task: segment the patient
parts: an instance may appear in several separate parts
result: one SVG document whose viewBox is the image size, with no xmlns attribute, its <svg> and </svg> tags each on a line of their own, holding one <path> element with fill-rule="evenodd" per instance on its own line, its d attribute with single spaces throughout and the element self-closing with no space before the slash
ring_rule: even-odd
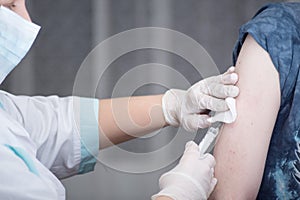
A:
<svg viewBox="0 0 300 200">
<path fill-rule="evenodd" d="M 240 88 L 240 94 L 237 100 L 238 117 L 235 123 L 229 125 L 225 125 L 218 139 L 214 152 L 217 162 L 215 173 L 218 180 L 217 186 L 210 199 L 235 199 L 239 200 L 248 199 L 300 199 L 300 79 L 299 75 L 300 59 L 300 3 L 280 3 L 269 5 L 262 8 L 251 21 L 241 27 L 238 43 L 234 52 L 234 61 L 239 77 L 238 87 Z"/>
</svg>

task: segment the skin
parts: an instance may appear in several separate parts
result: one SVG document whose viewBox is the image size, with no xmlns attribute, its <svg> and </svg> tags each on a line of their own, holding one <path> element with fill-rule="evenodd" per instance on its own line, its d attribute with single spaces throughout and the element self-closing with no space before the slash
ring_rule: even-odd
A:
<svg viewBox="0 0 300 200">
<path fill-rule="evenodd" d="M 174 200 L 172 198 L 165 196 L 160 196 L 162 197 L 159 197 L 155 200 Z"/>
<path fill-rule="evenodd" d="M 26 0 L 0 0 L 0 5 L 2 5 L 10 9 L 25 19 L 29 21 L 31 21 L 29 14 L 26 8 L 25 1 Z"/>
<path fill-rule="evenodd" d="M 237 99 L 237 108 L 238 116 L 236 121 L 232 124 L 224 126 L 221 132 L 214 150 L 214 155 L 216 159 L 215 175 L 218 180 L 217 186 L 209 199 L 220 199 L 224 200 L 231 199 L 235 200 L 246 199 L 255 199 L 258 193 L 263 174 L 266 159 L 272 133 L 280 105 L 280 94 L 279 75 L 274 66 L 268 53 L 258 45 L 254 39 L 248 35 L 237 60 L 236 70 L 239 76 L 239 81 L 237 85 L 240 89 L 240 94 Z"/>
<path fill-rule="evenodd" d="M 130 97 L 113 99 L 101 100 L 99 102 L 99 113 L 100 143 L 100 147 L 103 148 L 126 141 L 132 139 L 136 137 L 140 137 L 146 134 L 161 128 L 168 125 L 165 121 L 161 106 L 162 99 L 162 95 L 158 95 L 154 96 Z"/>
</svg>

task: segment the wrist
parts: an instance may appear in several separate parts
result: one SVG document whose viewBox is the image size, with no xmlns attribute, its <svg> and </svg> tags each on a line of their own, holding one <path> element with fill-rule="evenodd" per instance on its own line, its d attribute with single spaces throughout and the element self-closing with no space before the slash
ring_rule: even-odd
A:
<svg viewBox="0 0 300 200">
<path fill-rule="evenodd" d="M 163 127 L 170 126 L 170 125 L 166 118 L 166 112 L 165 108 L 166 109 L 164 104 L 165 96 L 166 93 L 160 96 L 161 109 L 161 111 L 163 118 L 162 116 L 163 123 Z"/>
<path fill-rule="evenodd" d="M 189 199 L 190 200 L 206 200 L 208 196 L 207 191 L 200 185 L 205 183 L 199 183 L 192 178 L 188 173 L 183 172 L 183 170 L 178 171 L 180 172 L 172 171 L 168 172 L 160 177 L 159 183 L 161 190 L 160 192 L 152 197 L 152 200 L 157 200 L 156 197 L 161 196 L 167 196 L 175 200 Z M 176 166 L 175 168 L 172 170 L 176 170 Z"/>
<path fill-rule="evenodd" d="M 181 199 L 180 190 L 182 189 L 175 186 L 169 186 L 165 188 L 164 188 L 158 193 L 154 195 L 153 195 L 151 199 L 154 200 L 162 200 L 163 198 L 168 199 L 175 200 L 179 200 Z M 177 193 L 179 193 L 179 197 L 178 195 Z"/>
<path fill-rule="evenodd" d="M 162 100 L 162 109 L 166 124 L 169 125 L 177 127 L 180 125 L 180 121 L 178 117 L 178 115 L 181 105 L 182 100 L 184 97 L 186 93 L 186 91 L 177 89 L 170 89 L 163 95 Z"/>
<path fill-rule="evenodd" d="M 175 99 L 173 95 L 171 90 L 169 90 L 163 95 L 162 100 L 162 110 L 165 122 L 166 125 L 169 126 L 171 125 L 174 126 L 174 122 L 178 121 L 174 118 L 174 109 L 171 108 L 174 108 L 174 105 L 170 105 L 170 103 L 175 101 Z M 173 102 L 172 104 L 174 104 Z"/>
<path fill-rule="evenodd" d="M 159 196 L 155 198 L 157 199 L 151 199 L 154 200 L 176 200 L 170 197 L 166 196 L 162 195 L 164 196 Z"/>
</svg>

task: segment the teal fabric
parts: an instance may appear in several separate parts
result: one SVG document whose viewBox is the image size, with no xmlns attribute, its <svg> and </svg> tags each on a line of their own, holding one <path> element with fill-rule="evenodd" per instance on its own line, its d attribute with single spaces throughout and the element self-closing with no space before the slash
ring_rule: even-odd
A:
<svg viewBox="0 0 300 200">
<path fill-rule="evenodd" d="M 35 165 L 29 154 L 23 149 L 18 147 L 14 147 L 10 145 L 4 145 L 8 148 L 15 153 L 15 155 L 19 157 L 19 158 L 23 160 L 27 167 L 28 167 L 29 171 L 38 176 L 39 176 L 39 173 L 36 167 L 35 166 Z"/>
<path fill-rule="evenodd" d="M 83 174 L 88 172 L 93 171 L 96 163 L 99 150 L 99 140 L 98 117 L 98 109 L 99 101 L 96 99 L 84 98 L 80 98 L 80 123 L 81 145 L 81 161 L 79 169 L 79 174 Z"/>
<path fill-rule="evenodd" d="M 245 38 L 249 34 L 255 39 L 258 44 L 268 52 L 280 76 L 281 102 L 280 108 L 273 131 L 267 158 L 263 177 L 257 199 L 267 200 L 270 199 L 286 200 L 291 199 L 300 199 L 300 106 L 300 78 L 299 74 L 300 62 L 300 3 L 275 3 L 264 6 L 254 17 L 254 18 L 241 27 L 238 41 L 234 51 L 234 63 L 236 63 L 237 58 Z"/>
</svg>

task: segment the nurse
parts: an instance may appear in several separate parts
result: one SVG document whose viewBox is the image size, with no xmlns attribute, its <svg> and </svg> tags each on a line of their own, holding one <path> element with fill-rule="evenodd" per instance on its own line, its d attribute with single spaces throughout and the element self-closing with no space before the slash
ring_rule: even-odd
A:
<svg viewBox="0 0 300 200">
<path fill-rule="evenodd" d="M 181 126 L 189 131 L 195 131 L 199 128 L 205 128 L 210 125 L 207 110 L 218 111 L 222 112 L 228 110 L 225 98 L 238 96 L 239 91 L 235 84 L 238 78 L 234 68 L 230 68 L 225 74 L 202 80 L 191 87 L 187 91 L 172 89 L 162 95 L 101 100 L 76 97 L 60 98 L 56 96 L 40 97 L 16 96 L 0 90 L 0 130 L 1 134 L 0 141 L 0 196 L 4 199 L 65 199 L 65 190 L 59 180 L 73 175 L 86 173 L 93 170 L 96 163 L 96 158 L 99 150 L 143 135 L 166 126 Z M 158 200 L 183 199 L 207 199 L 217 182 L 213 175 L 215 160 L 210 154 L 200 155 L 198 147 L 194 142 L 189 142 L 179 163 L 175 168 L 161 177 L 159 182 L 161 191 L 151 198 Z M 2 82 L 8 74 L 22 59 L 29 50 L 39 31 L 40 27 L 32 23 L 26 9 L 25 0 L 0 0 L 1 7 L 0 12 L 0 81 Z M 118 115 L 113 114 L 116 108 L 118 111 Z"/>
</svg>

